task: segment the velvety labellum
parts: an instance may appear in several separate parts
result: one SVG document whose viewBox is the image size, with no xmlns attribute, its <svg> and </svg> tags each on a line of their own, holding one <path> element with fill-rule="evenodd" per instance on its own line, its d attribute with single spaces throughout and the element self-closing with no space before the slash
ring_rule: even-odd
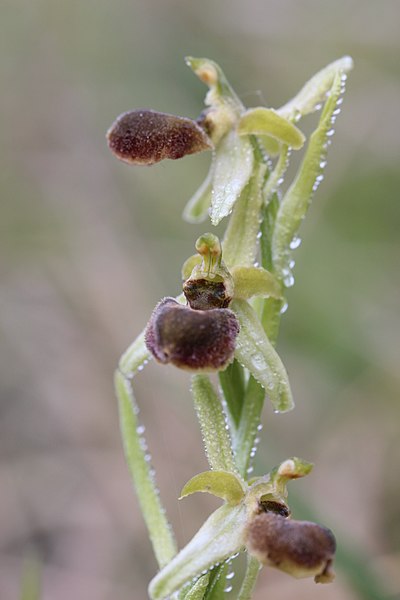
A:
<svg viewBox="0 0 400 600">
<path fill-rule="evenodd" d="M 246 537 L 246 544 L 249 552 L 255 556 L 260 562 L 277 568 L 295 577 L 300 578 L 314 576 L 316 582 L 326 583 L 332 581 L 334 577 L 332 563 L 336 548 L 336 543 L 334 535 L 329 529 L 312 522 L 292 520 L 273 512 L 263 512 L 256 516 L 247 524 Z"/>
<path fill-rule="evenodd" d="M 189 307 L 181 305 L 172 298 L 165 298 L 155 307 L 147 327 L 145 337 L 147 347 L 157 360 L 162 363 L 171 363 L 180 368 L 191 370 L 213 371 L 224 369 L 233 358 L 236 337 L 239 331 L 239 324 L 233 312 L 228 309 L 195 310 Z"/>
<path fill-rule="evenodd" d="M 203 129 L 193 120 L 182 117 L 145 109 L 138 109 L 121 114 L 112 125 L 107 133 L 108 144 L 113 153 L 120 159 L 128 163 L 138 165 L 151 165 L 167 158 L 172 159 L 178 159 L 186 155 L 213 148 L 212 143 Z"/>
</svg>

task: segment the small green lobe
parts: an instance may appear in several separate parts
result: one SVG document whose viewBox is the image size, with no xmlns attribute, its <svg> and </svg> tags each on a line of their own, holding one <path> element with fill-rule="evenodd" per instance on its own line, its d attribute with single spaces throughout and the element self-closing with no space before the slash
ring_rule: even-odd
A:
<svg viewBox="0 0 400 600">
<path fill-rule="evenodd" d="M 206 492 L 223 499 L 231 505 L 238 505 L 243 498 L 245 493 L 244 489 L 244 485 L 239 478 L 235 474 L 224 471 L 206 471 L 195 476 L 187 482 L 182 490 L 180 498 L 183 498 L 196 492 Z"/>
</svg>

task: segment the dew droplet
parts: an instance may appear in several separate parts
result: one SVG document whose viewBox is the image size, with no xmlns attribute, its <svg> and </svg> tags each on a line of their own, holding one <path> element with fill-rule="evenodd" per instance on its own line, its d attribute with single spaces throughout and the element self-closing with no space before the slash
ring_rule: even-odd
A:
<svg viewBox="0 0 400 600">
<path fill-rule="evenodd" d="M 140 435 L 144 434 L 145 430 L 145 426 L 143 425 L 139 425 L 136 430 L 139 435 Z"/>
<path fill-rule="evenodd" d="M 144 365 L 142 364 L 138 366 L 137 370 L 139 371 L 143 371 L 144 367 Z"/>
<path fill-rule="evenodd" d="M 296 260 L 292 259 L 289 261 L 289 265 L 290 269 L 293 269 L 295 265 L 295 261 Z"/>
<path fill-rule="evenodd" d="M 261 431 L 263 429 L 263 425 L 260 423 L 257 427 L 257 431 Z"/>
<path fill-rule="evenodd" d="M 295 236 L 290 243 L 290 249 L 292 249 L 293 250 L 298 248 L 301 244 L 301 238 L 296 236 Z"/>
<path fill-rule="evenodd" d="M 326 135 L 329 137 L 333 136 L 335 132 L 335 130 L 333 129 L 329 129 L 331 130 L 327 131 Z"/>
<path fill-rule="evenodd" d="M 224 592 L 228 593 L 232 591 L 233 587 L 232 585 L 229 585 L 224 588 Z"/>
<path fill-rule="evenodd" d="M 319 110 L 322 108 L 322 103 L 318 103 L 314 106 L 314 110 L 318 111 Z"/>
<path fill-rule="evenodd" d="M 292 273 L 288 271 L 285 275 L 283 279 L 284 286 L 288 288 L 293 286 L 295 282 L 295 281 L 294 277 Z"/>
<path fill-rule="evenodd" d="M 252 466 L 248 467 L 247 472 L 247 474 L 251 474 L 254 470 L 254 468 L 255 467 Z"/>
<path fill-rule="evenodd" d="M 340 106 L 343 102 L 344 99 L 343 98 L 339 98 L 336 103 L 336 106 Z"/>
<path fill-rule="evenodd" d="M 226 576 L 227 581 L 228 580 L 230 580 L 235 576 L 235 572 L 234 571 L 230 571 Z"/>
<path fill-rule="evenodd" d="M 286 313 L 286 312 L 288 308 L 288 304 L 286 301 L 282 306 L 280 310 L 280 314 L 282 314 Z"/>
<path fill-rule="evenodd" d="M 263 232 L 259 231 L 256 237 L 258 238 L 256 239 L 261 239 L 262 235 L 262 233 Z"/>
<path fill-rule="evenodd" d="M 319 166 L 320 166 L 321 169 L 325 168 L 327 164 L 327 162 L 328 161 L 324 160 L 322 161 L 321 161 Z"/>
<path fill-rule="evenodd" d="M 324 178 L 324 175 L 321 174 L 317 176 L 316 179 L 317 182 L 322 182 Z"/>
</svg>

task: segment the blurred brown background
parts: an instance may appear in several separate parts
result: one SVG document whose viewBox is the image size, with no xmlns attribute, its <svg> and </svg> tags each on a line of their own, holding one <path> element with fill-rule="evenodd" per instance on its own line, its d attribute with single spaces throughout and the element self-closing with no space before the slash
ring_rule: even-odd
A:
<svg viewBox="0 0 400 600">
<path fill-rule="evenodd" d="M 43 600 L 142 600 L 156 567 L 122 455 L 111 375 L 121 353 L 140 330 L 160 297 L 179 292 L 181 263 L 192 253 L 196 237 L 211 226 L 184 225 L 180 215 L 185 203 L 206 174 L 210 156 L 201 155 L 147 169 L 131 168 L 113 159 L 103 138 L 108 125 L 122 111 L 142 106 L 193 117 L 202 110 L 205 88 L 184 65 L 184 55 L 208 56 L 219 62 L 246 104 L 278 106 L 292 96 L 310 75 L 329 62 L 348 53 L 355 61 L 324 180 L 301 232 L 304 244 L 296 252 L 296 286 L 288 292 L 289 308 L 283 322 L 279 350 L 289 369 L 298 408 L 289 415 L 275 416 L 267 405 L 257 470 L 260 474 L 287 457 L 297 454 L 317 464 L 310 478 L 292 484 L 294 515 L 319 519 L 335 530 L 339 544 L 338 578 L 334 586 L 318 586 L 265 569 L 260 578 L 255 600 L 396 598 L 400 596 L 399 391 L 399 172 L 400 4 L 395 0 L 335 0 L 246 0 L 114 0 L 2 0 L 0 7 L 1 202 L 0 233 L 0 600 L 18 598 L 23 562 L 32 552 L 43 563 Z M 181 544 L 187 541 L 217 503 L 201 494 L 177 503 L 180 488 L 192 475 L 207 468 L 188 390 L 189 377 L 173 369 L 152 365 L 137 378 L 135 387 L 163 497 Z"/>
</svg>

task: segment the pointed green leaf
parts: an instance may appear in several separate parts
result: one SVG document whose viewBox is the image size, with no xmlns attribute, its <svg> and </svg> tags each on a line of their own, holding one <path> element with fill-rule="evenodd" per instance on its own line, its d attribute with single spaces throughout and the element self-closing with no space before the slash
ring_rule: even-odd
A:
<svg viewBox="0 0 400 600">
<path fill-rule="evenodd" d="M 239 266 L 231 268 L 231 272 L 234 282 L 234 294 L 235 298 L 248 299 L 254 296 L 281 298 L 282 294 L 281 286 L 273 274 L 266 270 L 260 267 L 252 267 Z"/>
<path fill-rule="evenodd" d="M 246 511 L 242 503 L 234 508 L 225 504 L 211 515 L 192 539 L 171 562 L 162 569 L 151 582 L 149 588 L 149 594 L 152 600 L 160 600 L 165 599 L 184 585 L 217 564 L 224 561 L 240 550 L 243 545 L 243 539 L 246 521 Z"/>
<path fill-rule="evenodd" d="M 251 372 L 254 377 L 265 389 L 273 405 L 275 412 L 286 412 L 292 409 L 294 405 L 287 373 L 282 361 L 265 334 L 261 324 L 254 310 L 247 301 L 238 299 L 232 302 L 231 308 L 239 319 L 240 329 L 236 342 L 235 356 L 238 361 Z"/>
<path fill-rule="evenodd" d="M 252 134 L 259 135 L 266 135 L 272 137 L 285 144 L 295 149 L 299 149 L 303 146 L 305 139 L 304 135 L 295 125 L 285 118 L 279 115 L 275 110 L 261 107 L 257 107 L 246 111 L 241 117 L 238 126 L 238 131 L 239 135 L 248 135 Z"/>
<path fill-rule="evenodd" d="M 248 137 L 244 136 L 240 137 L 234 130 L 230 130 L 224 137 L 218 145 L 215 154 L 215 159 L 212 200 L 210 211 L 210 215 L 213 225 L 217 225 L 220 221 L 230 213 L 235 203 L 251 177 L 254 159 L 252 146 Z"/>
<path fill-rule="evenodd" d="M 344 56 L 328 65 L 311 78 L 294 98 L 277 110 L 280 115 L 290 120 L 298 120 L 300 117 L 313 112 L 321 108 L 321 104 L 326 100 L 328 92 L 331 90 L 334 80 L 338 73 L 348 73 L 353 67 L 353 62 L 352 58 L 348 56 Z"/>
<path fill-rule="evenodd" d="M 143 447 L 143 442 L 138 425 L 137 416 L 138 410 L 130 382 L 118 370 L 115 374 L 115 387 L 119 403 L 120 425 L 126 459 L 135 487 L 139 502 L 149 533 L 158 564 L 162 567 L 170 561 L 176 553 L 176 543 L 170 526 L 167 520 L 165 510 L 162 506 L 152 470 Z"/>
<path fill-rule="evenodd" d="M 221 402 L 208 376 L 204 374 L 195 374 L 192 379 L 192 394 L 197 415 L 200 424 L 207 456 L 211 469 L 219 471 L 228 471 L 233 472 L 237 471 L 232 452 L 230 434 L 226 419 Z"/>
<path fill-rule="evenodd" d="M 200 187 L 188 202 L 183 212 L 183 217 L 187 222 L 195 224 L 203 222 L 208 216 L 212 198 L 212 186 L 214 174 L 214 169 L 212 165 L 206 178 Z"/>
<path fill-rule="evenodd" d="M 309 206 L 313 194 L 323 177 L 322 172 L 326 162 L 326 151 L 329 144 L 329 140 L 333 132 L 333 123 L 336 117 L 333 113 L 336 109 L 338 100 L 343 92 L 343 73 L 339 72 L 335 77 L 329 97 L 322 112 L 318 126 L 310 138 L 306 152 L 295 179 L 287 191 L 280 205 L 276 218 L 271 246 L 274 271 L 287 287 L 293 283 L 290 268 L 290 245 L 296 234 Z"/>
<path fill-rule="evenodd" d="M 245 493 L 244 484 L 235 474 L 225 471 L 206 471 L 195 476 L 187 482 L 182 490 L 180 499 L 196 492 L 207 492 L 225 500 L 228 504 L 237 505 L 243 498 Z"/>
</svg>

